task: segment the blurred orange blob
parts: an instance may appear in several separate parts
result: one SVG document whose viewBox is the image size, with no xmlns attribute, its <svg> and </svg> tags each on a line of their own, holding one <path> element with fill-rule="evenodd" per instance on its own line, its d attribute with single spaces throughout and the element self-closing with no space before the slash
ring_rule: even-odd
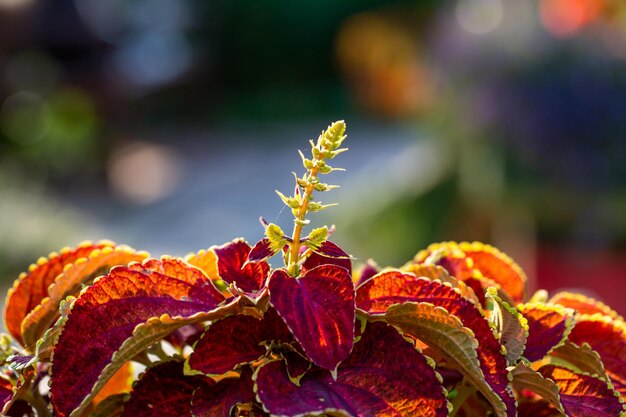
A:
<svg viewBox="0 0 626 417">
<path fill-rule="evenodd" d="M 544 27 L 555 36 L 562 37 L 569 37 L 573 36 L 589 24 L 598 19 L 605 7 L 605 0 L 542 0 L 539 9 L 541 21 Z"/>
<path fill-rule="evenodd" d="M 430 107 L 433 100 L 434 90 L 434 81 L 433 72 L 426 64 L 410 24 L 403 25 L 402 20 L 393 16 L 389 17 L 381 13 L 369 12 L 353 16 L 343 23 L 340 29 L 336 43 L 336 50 L 340 67 L 352 89 L 358 103 L 371 113 L 388 117 L 398 117 L 414 115 Z"/>
</svg>

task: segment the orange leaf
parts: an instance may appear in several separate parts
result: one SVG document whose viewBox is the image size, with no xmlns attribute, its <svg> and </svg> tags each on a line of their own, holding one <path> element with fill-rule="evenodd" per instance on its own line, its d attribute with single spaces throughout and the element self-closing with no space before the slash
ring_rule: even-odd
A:
<svg viewBox="0 0 626 417">
<path fill-rule="evenodd" d="M 29 312 L 39 304 L 48 295 L 48 287 L 63 270 L 66 265 L 73 263 L 79 259 L 88 257 L 92 250 L 115 246 L 111 241 L 102 241 L 95 244 L 91 242 L 83 242 L 75 248 L 63 248 L 57 253 L 52 253 L 46 258 L 40 258 L 36 264 L 29 265 L 28 272 L 22 273 L 14 283 L 13 287 L 8 293 L 5 312 L 5 320 L 6 328 L 19 343 L 23 344 L 21 329 L 22 322 Z"/>
</svg>

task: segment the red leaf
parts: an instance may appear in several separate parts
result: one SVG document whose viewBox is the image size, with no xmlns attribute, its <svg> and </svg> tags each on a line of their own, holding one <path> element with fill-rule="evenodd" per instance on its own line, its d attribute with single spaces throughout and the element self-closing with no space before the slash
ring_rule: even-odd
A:
<svg viewBox="0 0 626 417">
<path fill-rule="evenodd" d="M 577 344 L 588 343 L 592 349 L 599 353 L 606 370 L 616 388 L 622 395 L 626 395 L 626 324 L 620 320 L 614 320 L 609 317 L 598 314 L 595 314 L 590 316 L 584 315 L 579 318 L 572 331 L 569 336 L 570 341 Z"/>
<path fill-rule="evenodd" d="M 251 377 L 252 373 L 248 367 L 243 369 L 239 378 L 231 378 L 223 379 L 214 386 L 203 386 L 194 393 L 192 403 L 192 413 L 194 417 L 229 417 L 233 415 L 233 408 L 240 404 L 247 404 L 254 403 L 255 396 Z M 250 417 L 265 415 L 261 410 L 255 410 L 253 405 L 253 411 Z"/>
<path fill-rule="evenodd" d="M 247 262 L 262 262 L 278 253 L 272 250 L 270 242 L 268 238 L 264 238 L 255 244 L 255 246 L 249 251 Z"/>
<path fill-rule="evenodd" d="M 619 416 L 626 411 L 623 404 L 620 399 L 606 381 L 591 375 L 582 374 L 578 374 L 568 369 L 552 365 L 542 366 L 538 371 L 546 378 L 551 378 L 559 388 L 560 399 L 567 415 L 571 417 Z"/>
<path fill-rule="evenodd" d="M 307 271 L 302 277 L 292 278 L 283 270 L 275 270 L 269 281 L 270 302 L 285 322 L 312 362 L 324 368 L 332 370 L 349 355 L 354 343 L 355 303 L 354 287 L 350 275 L 346 269 L 333 265 L 323 265 Z"/>
<path fill-rule="evenodd" d="M 448 415 L 448 409 L 444 391 L 432 366 L 427 359 L 391 327 L 381 323 L 371 323 L 347 360 L 338 367 L 336 382 L 327 370 L 310 371 L 300 381 L 300 387 L 291 382 L 282 361 L 271 362 L 258 370 L 256 376 L 256 392 L 265 409 L 273 415 L 287 416 L 316 415 L 327 413 L 340 413 L 350 416 L 384 417 L 399 416 L 424 416 L 443 417 Z"/>
<path fill-rule="evenodd" d="M 209 387 L 214 384 L 210 379 L 197 376 L 188 376 L 183 374 L 183 363 L 178 361 L 172 361 L 159 364 L 146 370 L 134 386 L 129 399 L 124 406 L 122 417 L 159 417 L 163 416 L 174 417 L 187 417 L 191 415 L 191 405 L 193 392 L 199 387 Z"/>
<path fill-rule="evenodd" d="M 191 323 L 173 318 L 217 319 L 234 312 L 238 305 L 236 299 L 226 305 L 218 306 L 216 298 L 221 297 L 216 291 L 211 282 L 202 272 L 176 259 L 165 258 L 161 261 L 151 260 L 130 267 L 116 267 L 106 276 L 99 279 L 73 302 L 61 334 L 54 350 L 51 384 L 51 400 L 57 416 L 62 417 L 69 415 L 76 408 L 84 406 L 91 396 L 95 385 L 105 383 L 109 376 L 100 377 L 106 367 L 108 374 L 118 368 L 111 368 L 113 355 L 134 333 L 140 324 L 146 323 L 149 319 L 154 321 L 153 325 L 162 324 L 173 331 L 180 321 L 180 326 Z M 116 356 L 116 366 L 123 365 L 117 363 L 121 358 Z"/>
<path fill-rule="evenodd" d="M 266 262 L 254 262 L 246 264 L 251 248 L 243 239 L 238 239 L 218 247 L 214 247 L 213 250 L 217 256 L 218 270 L 220 278 L 228 283 L 235 284 L 245 292 L 252 293 L 259 291 L 263 286 L 268 275 L 270 265 Z"/>
<path fill-rule="evenodd" d="M 283 322 L 273 309 L 269 309 L 262 320 L 247 315 L 238 315 L 227 317 L 212 324 L 204 333 L 194 348 L 193 352 L 188 359 L 188 364 L 190 369 L 209 375 L 219 375 L 231 370 L 238 365 L 254 362 L 267 353 L 263 342 L 281 341 L 289 343 L 293 338 Z"/>
<path fill-rule="evenodd" d="M 461 295 L 460 291 L 437 281 L 433 281 L 397 271 L 390 271 L 381 273 L 365 282 L 357 288 L 357 306 L 371 314 L 384 313 L 391 305 L 406 302 L 427 302 L 445 309 L 451 314 L 458 317 L 464 325 L 473 331 L 478 342 L 477 355 L 487 382 L 506 405 L 507 411 L 511 416 L 515 415 L 515 404 L 509 385 L 506 359 L 501 350 L 501 346 L 480 309 L 472 302 Z"/>
<path fill-rule="evenodd" d="M 529 335 L 527 339 L 524 355 L 529 361 L 533 362 L 541 359 L 553 349 L 565 341 L 574 323 L 573 311 L 557 305 L 538 303 L 530 303 L 528 304 L 520 304 L 517 308 L 528 321 L 529 331 Z"/>
<path fill-rule="evenodd" d="M 335 265 L 347 269 L 350 275 L 352 272 L 352 268 L 350 256 L 335 244 L 329 241 L 326 241 L 314 252 L 307 258 L 303 265 L 302 269 L 303 273 L 318 266 L 325 265 Z"/>
<path fill-rule="evenodd" d="M 22 344 L 21 329 L 21 323 L 28 313 L 39 304 L 47 295 L 48 287 L 63 270 L 65 266 L 72 263 L 81 258 L 86 258 L 93 250 L 115 245 L 111 242 L 104 241 L 97 243 L 85 242 L 73 249 L 65 248 L 58 253 L 51 253 L 48 258 L 40 258 L 37 263 L 29 266 L 28 272 L 21 274 L 14 284 L 7 297 L 5 312 L 5 323 L 7 329 L 18 342 Z"/>
</svg>

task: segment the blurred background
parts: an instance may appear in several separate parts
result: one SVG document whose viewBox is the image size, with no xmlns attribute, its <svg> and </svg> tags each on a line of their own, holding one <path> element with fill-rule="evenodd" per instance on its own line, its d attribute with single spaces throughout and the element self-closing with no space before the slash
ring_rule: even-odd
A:
<svg viewBox="0 0 626 417">
<path fill-rule="evenodd" d="M 291 171 L 302 171 L 297 153 L 332 120 L 345 119 L 349 126 L 348 152 L 336 160 L 349 171 L 328 178 L 343 188 L 321 196 L 323 201 L 341 203 L 312 220 L 338 225 L 333 239 L 362 262 L 372 257 L 381 265 L 401 265 L 429 243 L 444 240 L 480 240 L 496 245 L 513 256 L 528 273 L 532 289 L 585 288 L 585 292 L 611 304 L 625 315 L 626 281 L 626 3 L 622 0 L 421 0 L 403 1 L 173 0 L 0 0 L 0 282 L 5 288 L 39 256 L 86 239 L 109 238 L 153 253 L 180 255 L 242 236 L 252 242 L 261 237 L 260 215 L 290 231 L 292 214 L 282 209 L 273 189 L 289 193 L 293 187 Z"/>
</svg>

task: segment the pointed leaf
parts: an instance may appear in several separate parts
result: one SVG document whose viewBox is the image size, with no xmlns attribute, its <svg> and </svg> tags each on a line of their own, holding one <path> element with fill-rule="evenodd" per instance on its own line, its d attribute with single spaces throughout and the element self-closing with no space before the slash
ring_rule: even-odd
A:
<svg viewBox="0 0 626 417">
<path fill-rule="evenodd" d="M 253 389 L 252 374 L 251 369 L 247 367 L 243 369 L 239 378 L 231 378 L 223 379 L 213 386 L 203 386 L 194 393 L 192 401 L 192 413 L 194 417 L 230 417 L 233 415 L 232 411 L 237 405 L 254 403 L 255 399 L 255 395 Z M 257 409 L 257 412 L 251 415 L 256 416 L 260 415 L 263 411 Z"/>
<path fill-rule="evenodd" d="M 523 362 L 521 362 L 516 366 L 512 372 L 513 378 L 512 385 L 517 391 L 526 390 L 530 390 L 548 402 L 559 411 L 563 413 L 565 412 L 561 403 L 559 391 L 559 387 L 551 380 L 546 378 L 542 375 L 534 370 Z"/>
<path fill-rule="evenodd" d="M 208 278 L 200 271 L 176 259 L 164 257 L 161 261 L 150 260 L 127 267 L 114 267 L 107 276 L 101 278 L 83 292 L 80 297 L 72 302 L 66 317 L 61 317 L 64 326 L 55 348 L 51 374 L 51 397 L 53 406 L 58 416 L 79 415 L 108 380 L 121 366 L 144 349 L 182 326 L 208 320 L 214 320 L 239 312 L 242 308 L 237 298 L 226 304 L 218 304 L 216 298 L 221 297 Z"/>
<path fill-rule="evenodd" d="M 289 342 L 293 338 L 283 322 L 274 309 L 269 309 L 262 319 L 249 316 L 239 315 L 231 316 L 215 322 L 207 329 L 194 347 L 194 351 L 188 358 L 189 371 L 202 373 L 211 376 L 224 374 L 239 365 L 254 362 L 267 353 L 266 345 L 273 341 Z"/>
<path fill-rule="evenodd" d="M 571 417 L 623 416 L 626 411 L 618 393 L 610 386 L 608 382 L 596 377 L 584 374 L 578 374 L 566 368 L 549 365 L 541 367 L 538 371 L 542 374 L 544 378 L 549 378 L 559 387 L 560 395 L 560 399 L 566 414 Z"/>
<path fill-rule="evenodd" d="M 230 284 L 236 284 L 237 287 L 248 293 L 253 293 L 259 291 L 264 284 L 269 272 L 269 265 L 265 262 L 246 263 L 251 249 L 249 245 L 242 239 L 237 239 L 221 246 L 212 248 L 217 257 L 217 261 L 219 276 L 222 280 Z"/>
<path fill-rule="evenodd" d="M 348 359 L 338 367 L 336 382 L 328 372 L 323 370 L 311 371 L 302 378 L 300 386 L 293 384 L 287 375 L 284 363 L 280 361 L 271 362 L 258 369 L 255 375 L 255 390 L 266 411 L 276 416 L 296 416 L 328 414 L 347 416 L 389 417 L 406 416 L 422 416 L 445 417 L 449 413 L 444 391 L 430 361 L 405 340 L 392 328 L 382 323 L 371 323 L 367 328 Z"/>
<path fill-rule="evenodd" d="M 517 308 L 524 316 L 528 320 L 529 334 L 524 355 L 531 362 L 536 361 L 541 359 L 553 349 L 565 342 L 574 324 L 573 310 L 554 304 L 532 303 L 518 305 Z"/>
<path fill-rule="evenodd" d="M 590 315 L 595 313 L 599 313 L 610 316 L 611 318 L 624 320 L 619 314 L 607 305 L 599 301 L 581 294 L 564 291 L 556 294 L 550 299 L 550 303 L 560 304 L 561 305 L 573 309 L 581 314 L 586 314 Z"/>
<path fill-rule="evenodd" d="M 490 287 L 487 291 L 486 295 L 488 302 L 492 304 L 489 320 L 495 327 L 501 344 L 505 347 L 507 361 L 509 365 L 514 365 L 518 361 L 525 349 L 529 331 L 528 321 L 521 313 L 500 298 L 495 287 Z"/>
<path fill-rule="evenodd" d="M 201 386 L 210 386 L 214 384 L 210 379 L 197 376 L 188 376 L 183 373 L 183 362 L 175 360 L 161 363 L 146 370 L 134 386 L 129 399 L 124 406 L 123 417 L 158 417 L 162 416 L 175 417 L 187 417 L 191 415 L 191 402 L 194 391 Z"/>
<path fill-rule="evenodd" d="M 506 414 L 506 407 L 502 400 L 492 389 L 483 377 L 480 363 L 478 359 L 477 350 L 479 343 L 474 336 L 472 331 L 463 325 L 460 319 L 450 314 L 443 307 L 437 307 L 430 303 L 403 302 L 405 303 L 392 305 L 384 314 L 375 314 L 367 316 L 369 321 L 383 321 L 395 327 L 402 333 L 418 339 L 426 344 L 441 355 L 459 371 L 488 399 L 501 414 Z"/>
<path fill-rule="evenodd" d="M 66 264 L 63 270 L 48 287 L 47 295 L 24 319 L 21 325 L 22 337 L 26 346 L 35 346 L 36 342 L 57 318 L 60 302 L 70 295 L 76 296 L 85 285 L 90 285 L 94 278 L 107 273 L 115 265 L 126 265 L 132 262 L 140 262 L 148 256 L 146 252 L 137 252 L 126 246 L 107 247 L 100 249 L 95 249 L 87 257 L 78 259 L 70 264 Z"/>
<path fill-rule="evenodd" d="M 48 258 L 40 258 L 37 263 L 30 265 L 27 273 L 22 273 L 14 283 L 13 288 L 8 292 L 5 310 L 5 320 L 6 328 L 19 343 L 23 344 L 21 333 L 21 324 L 26 315 L 42 301 L 47 295 L 48 287 L 63 270 L 66 265 L 73 263 L 78 259 L 88 257 L 93 250 L 113 246 L 112 242 L 104 241 L 95 244 L 91 242 L 85 242 L 73 249 L 64 248 L 58 253 L 51 253 Z"/>
<path fill-rule="evenodd" d="M 381 273 L 367 281 L 357 288 L 357 306 L 370 314 L 385 313 L 391 305 L 406 302 L 428 302 L 445 309 L 451 314 L 458 317 L 464 325 L 472 330 L 479 343 L 477 351 L 479 361 L 486 381 L 506 405 L 506 413 L 502 412 L 501 406 L 497 403 L 493 403 L 495 410 L 500 410 L 499 415 L 515 415 L 515 406 L 508 380 L 507 363 L 501 350 L 501 346 L 480 309 L 471 301 L 463 297 L 459 290 L 438 282 L 393 270 Z"/>
<path fill-rule="evenodd" d="M 264 238 L 255 244 L 255 245 L 250 251 L 248 257 L 248 262 L 261 262 L 275 255 L 279 251 L 274 251 L 268 238 Z"/>
<path fill-rule="evenodd" d="M 349 355 L 354 343 L 355 303 L 355 295 L 353 283 L 350 275 L 346 269 L 333 265 L 323 265 L 307 271 L 302 277 L 292 278 L 283 270 L 275 270 L 269 282 L 270 302 L 287 325 L 311 361 L 324 368 L 332 370 Z"/>
<path fill-rule="evenodd" d="M 306 259 L 302 267 L 303 273 L 318 266 L 325 265 L 335 265 L 347 269 L 350 275 L 352 272 L 352 262 L 350 256 L 335 244 L 329 241 L 326 241 Z"/>
<path fill-rule="evenodd" d="M 570 341 L 577 344 L 588 343 L 592 349 L 598 352 L 606 370 L 616 388 L 622 395 L 626 395 L 626 324 L 620 320 L 614 320 L 607 316 L 599 314 L 581 315 L 576 324 L 569 337 Z"/>
</svg>

